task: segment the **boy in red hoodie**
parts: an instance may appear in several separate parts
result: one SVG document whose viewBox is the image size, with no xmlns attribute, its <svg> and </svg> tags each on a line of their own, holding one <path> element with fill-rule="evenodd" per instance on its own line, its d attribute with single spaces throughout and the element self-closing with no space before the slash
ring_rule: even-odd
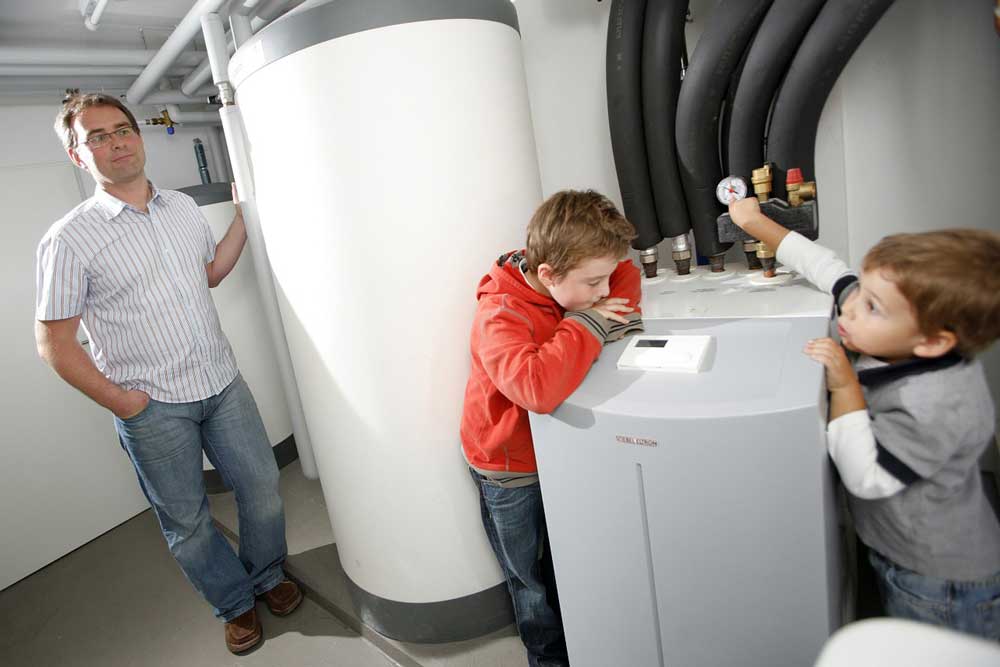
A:
<svg viewBox="0 0 1000 667">
<path fill-rule="evenodd" d="M 527 411 L 550 413 L 580 385 L 605 343 L 642 328 L 638 306 L 641 292 L 639 270 L 625 255 L 636 231 L 609 199 L 593 191 L 562 191 L 551 196 L 537 209 L 528 226 L 526 250 L 504 253 L 477 287 L 478 305 L 471 336 L 471 371 L 465 394 L 461 433 L 464 455 L 479 489 L 483 522 L 490 543 L 504 572 L 513 602 L 518 631 L 532 665 L 569 665 L 546 537 L 545 520 Z"/>
</svg>

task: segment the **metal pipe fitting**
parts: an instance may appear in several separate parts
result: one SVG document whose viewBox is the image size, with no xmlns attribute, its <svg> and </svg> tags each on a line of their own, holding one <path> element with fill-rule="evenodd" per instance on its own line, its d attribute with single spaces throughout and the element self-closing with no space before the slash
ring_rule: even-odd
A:
<svg viewBox="0 0 1000 667">
<path fill-rule="evenodd" d="M 645 277 L 650 278 L 656 277 L 658 268 L 658 249 L 654 246 L 649 248 L 639 251 L 639 256 Z"/>
<path fill-rule="evenodd" d="M 690 273 L 691 256 L 691 252 L 687 234 L 683 234 L 671 238 L 672 258 L 675 263 L 676 269 L 678 275 L 686 275 Z"/>
</svg>

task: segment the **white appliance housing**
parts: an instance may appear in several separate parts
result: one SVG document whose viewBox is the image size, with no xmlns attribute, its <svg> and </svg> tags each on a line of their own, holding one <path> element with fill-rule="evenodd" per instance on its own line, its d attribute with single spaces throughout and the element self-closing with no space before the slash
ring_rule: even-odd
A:
<svg viewBox="0 0 1000 667">
<path fill-rule="evenodd" d="M 713 337 L 709 354 L 698 373 L 618 369 L 617 363 L 629 340 L 608 344 L 580 387 L 550 415 L 530 415 L 570 661 L 576 667 L 619 665 L 739 665 L 749 667 L 812 664 L 824 641 L 841 623 L 846 597 L 841 573 L 844 557 L 833 479 L 825 445 L 826 397 L 822 367 L 801 353 L 807 339 L 828 335 L 832 299 L 791 274 L 764 283 L 759 272 L 731 271 L 716 276 L 699 267 L 685 278 L 663 269 L 658 278 L 642 281 L 645 335 Z"/>
</svg>

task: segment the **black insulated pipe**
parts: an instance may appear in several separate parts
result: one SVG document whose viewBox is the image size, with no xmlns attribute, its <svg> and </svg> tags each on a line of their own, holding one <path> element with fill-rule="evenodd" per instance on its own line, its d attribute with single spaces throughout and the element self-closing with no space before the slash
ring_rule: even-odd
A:
<svg viewBox="0 0 1000 667">
<path fill-rule="evenodd" d="M 815 180 L 814 159 L 816 134 L 821 113 L 829 93 L 844 67 L 854 52 L 894 0 L 837 0 L 826 3 L 809 29 L 790 66 L 776 98 L 767 134 L 766 159 L 774 164 L 773 197 L 787 199 L 785 183 L 787 169 L 799 167 L 806 181 Z"/>
<path fill-rule="evenodd" d="M 676 118 L 678 96 L 681 88 L 681 70 L 684 53 L 684 33 L 688 0 L 647 0 L 643 33 L 641 74 L 642 108 L 649 175 L 654 205 L 660 232 L 665 239 L 685 234 L 690 230 L 690 221 L 678 170 L 674 129 Z"/>
<path fill-rule="evenodd" d="M 723 139 L 726 143 L 726 174 L 741 176 L 749 185 L 753 170 L 760 168 L 765 162 L 765 137 L 768 114 L 782 78 L 807 32 L 826 0 L 774 0 L 759 28 L 747 53 L 746 60 L 727 114 L 728 127 Z"/>
<path fill-rule="evenodd" d="M 193 140 L 196 159 L 202 184 L 207 184 L 211 183 L 211 179 L 208 167 L 205 153 L 203 145 L 199 138 L 192 139 Z"/>
<path fill-rule="evenodd" d="M 709 22 L 697 43 L 680 92 L 677 111 L 676 136 L 679 169 L 698 253 L 707 257 L 724 253 L 732 244 L 718 242 L 715 220 L 724 209 L 716 198 L 715 189 L 723 175 L 719 154 L 719 133 L 720 109 L 727 92 L 731 76 L 737 67 L 753 35 L 773 0 L 720 0 L 712 11 Z"/>
<path fill-rule="evenodd" d="M 663 238 L 658 226 L 651 188 L 643 128 L 640 67 L 641 63 L 642 37 L 646 0 L 613 0 L 611 7 L 607 36 L 606 69 L 608 111 L 613 155 L 626 217 L 635 228 L 637 236 L 632 243 L 633 248 L 642 250 L 655 247 Z"/>
</svg>

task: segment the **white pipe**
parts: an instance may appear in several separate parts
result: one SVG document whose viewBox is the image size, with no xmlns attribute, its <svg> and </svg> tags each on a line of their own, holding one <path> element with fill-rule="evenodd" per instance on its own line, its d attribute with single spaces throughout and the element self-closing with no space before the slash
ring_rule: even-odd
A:
<svg viewBox="0 0 1000 667">
<path fill-rule="evenodd" d="M 91 14 L 84 18 L 84 24 L 87 29 L 92 31 L 96 31 L 99 23 L 109 0 L 98 0 Z"/>
<path fill-rule="evenodd" d="M 214 95 L 219 91 L 213 86 L 206 86 L 194 91 L 192 95 L 187 95 L 180 90 L 166 89 L 168 90 L 160 90 L 150 93 L 145 100 L 145 104 L 149 105 L 170 104 L 205 104 L 208 97 Z"/>
<path fill-rule="evenodd" d="M 242 2 L 236 2 L 230 9 L 230 19 L 235 15 L 248 16 L 254 12 L 259 4 L 259 0 L 242 0 Z"/>
<path fill-rule="evenodd" d="M 248 16 L 235 13 L 231 13 L 229 20 L 231 28 L 230 34 L 237 49 L 252 36 L 251 20 Z"/>
<path fill-rule="evenodd" d="M 138 75 L 143 71 L 143 67 L 114 65 L 109 66 L 65 65 L 0 65 L 0 76 L 133 76 Z M 172 75 L 187 74 L 189 69 L 170 68 L 166 73 Z"/>
<path fill-rule="evenodd" d="M 211 78 L 211 63 L 206 55 L 201 63 L 185 77 L 181 84 L 181 90 L 187 94 L 189 90 L 193 91 L 199 88 Z M 231 41 L 227 45 L 227 51 L 230 56 L 235 52 L 236 47 Z"/>
<path fill-rule="evenodd" d="M 165 106 L 172 122 L 179 124 L 202 123 L 220 123 L 218 113 L 214 111 L 187 111 L 181 110 L 177 105 L 169 104 Z"/>
<path fill-rule="evenodd" d="M 79 65 L 84 62 L 89 66 L 105 66 L 120 65 L 145 66 L 153 60 L 157 52 L 153 50 L 133 49 L 48 48 L 0 46 L 0 65 Z M 200 52 L 185 52 L 176 60 L 175 65 L 190 67 L 200 64 L 207 56 Z"/>
<path fill-rule="evenodd" d="M 267 0 L 257 7 L 257 15 L 250 20 L 250 33 L 255 33 L 285 12 L 303 2 L 305 0 Z M 207 54 L 197 66 L 181 83 L 181 90 L 190 95 L 190 91 L 196 89 L 211 78 L 211 67 Z M 231 40 L 227 40 L 227 49 L 228 55 L 232 56 L 238 46 Z M 236 14 L 235 9 L 231 14 L 230 19 Z"/>
<path fill-rule="evenodd" d="M 272 21 L 303 2 L 305 0 L 266 0 L 258 6 L 255 16 L 266 23 Z"/>
<path fill-rule="evenodd" d="M 228 45 L 221 16 L 215 14 L 206 14 L 201 19 L 204 40 L 212 74 L 213 82 L 217 85 L 229 82 L 227 69 L 229 60 Z M 220 90 L 220 94 L 225 91 Z M 226 104 L 225 99 L 222 104 Z"/>
<path fill-rule="evenodd" d="M 142 104 L 145 98 L 152 90 L 177 58 L 201 29 L 200 17 L 205 14 L 216 12 L 227 0 L 198 0 L 184 17 L 143 72 L 139 76 L 127 92 L 126 97 L 129 103 L 135 105 Z"/>
<path fill-rule="evenodd" d="M 278 303 L 276 290 L 255 200 L 255 189 L 241 112 L 232 100 L 231 87 L 228 80 L 228 62 L 223 25 L 218 15 L 209 14 L 202 17 L 201 22 L 213 73 L 213 79 L 219 86 L 224 105 L 219 112 L 225 136 L 247 234 L 266 318 L 271 333 L 303 474 L 310 479 L 318 479 L 318 470 L 303 410 Z"/>
<path fill-rule="evenodd" d="M 234 177 L 254 265 L 266 317 L 273 341 L 303 475 L 310 479 L 318 479 L 318 471 L 301 404 L 298 388 L 277 300 L 277 294 L 267 253 L 255 199 L 255 192 L 246 147 L 246 140 L 240 109 L 234 105 L 222 107 L 219 112 L 234 173 Z"/>
</svg>

